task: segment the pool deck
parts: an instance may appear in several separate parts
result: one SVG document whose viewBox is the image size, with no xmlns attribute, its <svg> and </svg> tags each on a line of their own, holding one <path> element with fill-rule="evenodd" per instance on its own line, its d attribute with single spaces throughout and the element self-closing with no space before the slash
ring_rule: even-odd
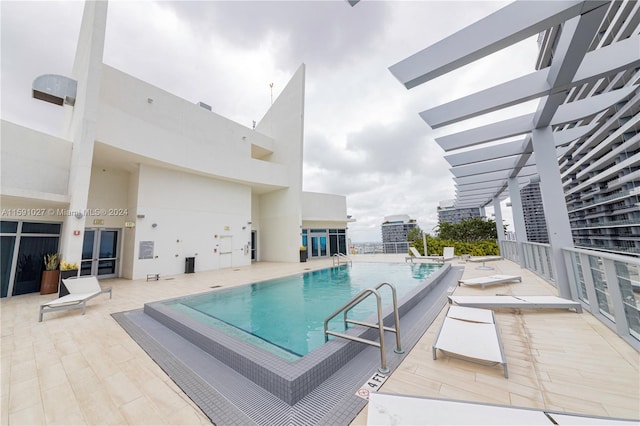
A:
<svg viewBox="0 0 640 426">
<path fill-rule="evenodd" d="M 37 319 L 39 303 L 54 299 L 55 295 L 30 294 L 1 300 L 1 425 L 31 424 L 210 424 L 209 419 L 127 334 L 112 317 L 112 313 L 139 309 L 147 302 L 203 292 L 214 286 L 228 287 L 331 266 L 332 259 L 296 263 L 258 263 L 245 267 L 164 277 L 157 281 L 115 279 L 101 282 L 113 288 L 113 299 L 98 296 L 89 302 L 84 317 L 79 310 L 48 313 L 40 324 Z M 444 308 L 438 318 L 381 388 L 384 393 L 480 402 L 622 418 L 640 418 L 640 354 L 590 314 L 551 310 L 529 311 L 504 310 L 495 312 L 509 367 L 509 379 L 504 379 L 500 367 L 487 367 L 447 357 L 432 358 L 431 346 L 444 315 Z M 478 270 L 475 263 L 464 264 L 454 259 L 454 264 L 465 267 L 463 279 L 498 274 L 522 275 L 522 283 L 489 286 L 485 289 L 461 286 L 455 289 L 455 295 L 493 294 L 534 295 L 557 295 L 554 288 L 532 273 L 507 260 L 490 262 L 494 270 Z M 404 255 L 379 255 L 352 255 L 353 261 L 404 261 Z M 353 426 L 367 424 L 367 408 L 352 421 Z"/>
</svg>

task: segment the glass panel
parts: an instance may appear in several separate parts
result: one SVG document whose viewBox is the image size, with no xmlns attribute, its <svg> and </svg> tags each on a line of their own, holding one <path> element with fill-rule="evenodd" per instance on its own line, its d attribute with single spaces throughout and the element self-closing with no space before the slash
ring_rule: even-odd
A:
<svg viewBox="0 0 640 426">
<path fill-rule="evenodd" d="M 551 259 L 552 255 L 551 249 L 550 247 L 546 247 L 545 246 L 544 251 L 546 258 L 549 276 L 550 281 L 555 281 L 554 277 L 554 273 L 553 266 Z"/>
<path fill-rule="evenodd" d="M 329 240 L 329 254 L 332 256 L 340 251 L 339 250 L 339 249 L 337 241 L 337 235 L 330 235 Z"/>
<path fill-rule="evenodd" d="M 104 230 L 100 232 L 100 240 L 99 257 L 100 259 L 109 258 L 115 258 L 117 254 L 117 231 L 108 231 Z"/>
<path fill-rule="evenodd" d="M 318 256 L 318 237 L 312 237 L 311 240 L 311 256 L 314 257 Z"/>
<path fill-rule="evenodd" d="M 58 235 L 60 234 L 61 224 L 57 223 L 43 223 L 23 222 L 22 227 L 22 232 L 25 233 L 51 234 Z"/>
<path fill-rule="evenodd" d="M 0 297 L 6 297 L 8 293 L 9 282 L 11 270 L 11 265 L 13 257 L 16 236 L 2 236 L 0 240 L 1 245 L 0 246 L 0 268 L 1 290 Z"/>
<path fill-rule="evenodd" d="M 82 261 L 81 264 L 80 274 L 81 276 L 85 276 L 92 275 L 91 271 L 92 267 L 92 261 L 88 260 L 90 261 Z"/>
<path fill-rule="evenodd" d="M 41 276 L 44 269 L 44 258 L 45 254 L 58 252 L 59 237 L 27 237 L 23 236 L 20 240 L 20 244 L 16 269 L 16 276 L 13 291 L 13 295 L 18 295 L 40 291 Z"/>
<path fill-rule="evenodd" d="M 640 278 L 639 269 L 637 266 L 615 261 L 615 266 L 617 279 L 623 303 L 625 316 L 629 325 L 629 333 L 640 341 Z"/>
<path fill-rule="evenodd" d="M 580 257 L 578 253 L 572 252 L 571 254 L 573 271 L 576 281 L 576 285 L 578 294 L 578 298 L 585 303 L 589 304 L 586 287 Z"/>
<path fill-rule="evenodd" d="M 327 254 L 327 238 L 324 236 L 323 236 L 319 238 L 319 239 L 320 248 L 319 246 L 320 256 L 326 256 Z"/>
<path fill-rule="evenodd" d="M 340 235 L 338 236 L 339 244 L 339 250 L 341 253 L 348 254 L 347 252 L 346 239 L 346 235 Z"/>
<path fill-rule="evenodd" d="M 100 260 L 98 263 L 98 271 L 97 276 L 103 275 L 110 275 L 115 274 L 115 270 L 116 262 L 115 260 Z"/>
<path fill-rule="evenodd" d="M 589 261 L 592 277 L 594 284 L 598 306 L 601 313 L 613 321 L 615 321 L 613 314 L 613 308 L 612 308 L 607 284 L 604 272 L 604 266 L 601 258 L 593 256 L 589 256 Z"/>
<path fill-rule="evenodd" d="M 308 239 L 307 235 L 303 235 L 302 238 L 302 244 L 300 245 L 307 247 L 308 249 Z"/>
<path fill-rule="evenodd" d="M 93 257 L 94 239 L 95 235 L 95 231 L 91 230 L 86 230 L 84 234 L 83 246 L 82 253 L 82 260 L 91 260 Z"/>
<path fill-rule="evenodd" d="M 18 222 L 8 221 L 0 221 L 0 232 L 5 233 L 16 233 L 17 231 Z"/>
</svg>

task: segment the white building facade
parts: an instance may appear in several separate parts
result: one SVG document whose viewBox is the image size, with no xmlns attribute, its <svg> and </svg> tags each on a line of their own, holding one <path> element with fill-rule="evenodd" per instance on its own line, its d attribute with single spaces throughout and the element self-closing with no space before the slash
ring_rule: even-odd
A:
<svg viewBox="0 0 640 426">
<path fill-rule="evenodd" d="M 2 297 L 38 291 L 43 253 L 60 252 L 65 262 L 77 262 L 82 275 L 139 279 L 151 274 L 170 275 L 187 272 L 249 265 L 253 261 L 297 262 L 304 229 L 326 229 L 327 257 L 341 242 L 346 245 L 347 212 L 345 196 L 302 192 L 305 68 L 302 64 L 261 121 L 253 129 L 241 125 L 102 63 L 107 11 L 107 2 L 86 2 L 73 73 L 70 77 L 47 76 L 44 87 L 34 87 L 34 97 L 63 105 L 66 111 L 66 138 L 58 138 L 2 120 Z M 70 82 L 73 89 L 61 94 L 54 90 Z M 333 246 L 330 234 L 338 236 Z"/>
</svg>

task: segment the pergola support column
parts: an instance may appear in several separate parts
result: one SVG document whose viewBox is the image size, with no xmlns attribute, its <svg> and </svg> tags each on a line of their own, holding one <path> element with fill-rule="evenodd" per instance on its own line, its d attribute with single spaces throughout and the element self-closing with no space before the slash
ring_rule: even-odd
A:
<svg viewBox="0 0 640 426">
<path fill-rule="evenodd" d="M 508 186 L 512 209 L 516 239 L 518 249 L 519 263 L 521 267 L 526 267 L 526 259 L 524 253 L 523 243 L 527 241 L 526 229 L 524 219 L 519 185 L 517 177 L 512 177 L 508 179 Z"/>
<path fill-rule="evenodd" d="M 546 218 L 551 249 L 552 264 L 554 268 L 556 284 L 560 297 L 571 298 L 571 293 L 562 248 L 573 247 L 573 242 L 560 171 L 558 165 L 556 150 L 551 126 L 533 130 L 532 135 L 533 144 L 536 155 L 536 162 L 540 177 L 541 194 Z"/>
</svg>

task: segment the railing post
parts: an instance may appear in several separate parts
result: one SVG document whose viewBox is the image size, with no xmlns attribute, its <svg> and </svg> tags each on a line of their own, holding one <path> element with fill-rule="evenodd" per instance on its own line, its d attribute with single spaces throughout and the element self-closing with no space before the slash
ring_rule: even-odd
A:
<svg viewBox="0 0 640 426">
<path fill-rule="evenodd" d="M 384 326 L 382 312 L 381 295 L 376 291 L 373 293 L 376 297 L 379 329 L 380 347 L 381 367 L 378 369 L 381 374 L 388 374 L 389 370 L 386 365 L 386 359 L 384 339 Z"/>
</svg>

